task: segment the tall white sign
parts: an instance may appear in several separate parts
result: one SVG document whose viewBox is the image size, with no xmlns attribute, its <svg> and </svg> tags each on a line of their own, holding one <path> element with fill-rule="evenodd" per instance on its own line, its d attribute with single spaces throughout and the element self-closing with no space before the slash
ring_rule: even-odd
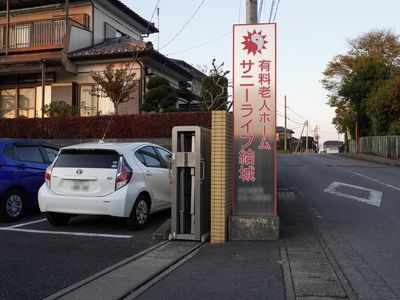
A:
<svg viewBox="0 0 400 300">
<path fill-rule="evenodd" d="M 234 215 L 276 215 L 276 24 L 243 24 L 234 26 L 233 45 L 233 72 L 234 130 Z"/>
</svg>

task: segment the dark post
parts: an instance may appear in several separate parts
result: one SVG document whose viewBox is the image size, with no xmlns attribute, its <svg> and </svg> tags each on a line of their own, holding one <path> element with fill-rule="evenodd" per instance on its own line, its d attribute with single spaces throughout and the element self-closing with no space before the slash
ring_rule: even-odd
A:
<svg viewBox="0 0 400 300">
<path fill-rule="evenodd" d="M 41 66 L 42 76 L 41 80 L 42 94 L 42 115 L 41 113 L 42 118 L 44 118 L 44 114 L 45 96 L 45 89 L 46 71 L 46 62 L 44 58 L 43 57 Z"/>
</svg>

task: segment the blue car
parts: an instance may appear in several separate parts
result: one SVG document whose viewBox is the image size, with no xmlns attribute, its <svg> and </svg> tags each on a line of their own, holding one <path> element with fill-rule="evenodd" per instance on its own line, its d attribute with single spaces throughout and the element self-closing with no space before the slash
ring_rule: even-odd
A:
<svg viewBox="0 0 400 300">
<path fill-rule="evenodd" d="M 52 145 L 32 140 L 0 139 L 0 219 L 7 222 L 13 222 L 20 219 L 25 209 L 36 206 L 38 190 L 44 182 L 44 178 L 45 170 L 56 157 L 58 153 L 58 148 Z"/>
</svg>

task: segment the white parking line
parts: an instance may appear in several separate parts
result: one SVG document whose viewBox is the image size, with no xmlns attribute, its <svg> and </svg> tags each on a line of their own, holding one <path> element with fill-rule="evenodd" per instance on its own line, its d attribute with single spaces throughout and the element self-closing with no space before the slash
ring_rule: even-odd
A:
<svg viewBox="0 0 400 300">
<path fill-rule="evenodd" d="M 46 221 L 46 218 L 42 218 L 44 219 L 41 219 L 33 221 L 20 224 L 18 224 L 13 226 L 7 227 L 10 228 L 15 228 L 22 227 L 33 224 L 38 223 L 45 221 Z"/>
<path fill-rule="evenodd" d="M 0 231 L 22 232 L 29 233 L 47 234 L 62 235 L 82 236 L 93 237 L 116 238 L 128 239 L 134 237 L 131 235 L 120 235 L 104 234 L 90 233 L 72 232 L 52 231 L 41 230 L 25 229 L 18 228 L 12 227 L 2 227 L 1 226 Z"/>
<path fill-rule="evenodd" d="M 383 193 L 381 191 L 377 191 L 375 190 L 362 187 L 348 184 L 339 182 L 334 182 L 328 186 L 324 191 L 325 192 L 339 196 L 340 196 L 355 200 L 372 205 L 380 207 Z M 353 195 L 345 194 L 347 193 L 338 192 L 337 189 L 342 186 L 360 190 L 369 192 L 368 198 L 364 198 Z"/>
</svg>

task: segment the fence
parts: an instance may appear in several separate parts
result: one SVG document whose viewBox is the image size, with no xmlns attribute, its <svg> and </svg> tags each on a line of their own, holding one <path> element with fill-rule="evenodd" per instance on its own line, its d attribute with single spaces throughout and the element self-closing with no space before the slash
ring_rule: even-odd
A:
<svg viewBox="0 0 400 300">
<path fill-rule="evenodd" d="M 378 155 L 387 158 L 396 159 L 400 159 L 400 136 L 375 136 L 371 137 L 363 137 L 359 138 L 359 152 L 361 153 Z M 356 153 L 356 144 L 354 140 L 350 140 L 349 149 L 351 153 Z"/>
</svg>

